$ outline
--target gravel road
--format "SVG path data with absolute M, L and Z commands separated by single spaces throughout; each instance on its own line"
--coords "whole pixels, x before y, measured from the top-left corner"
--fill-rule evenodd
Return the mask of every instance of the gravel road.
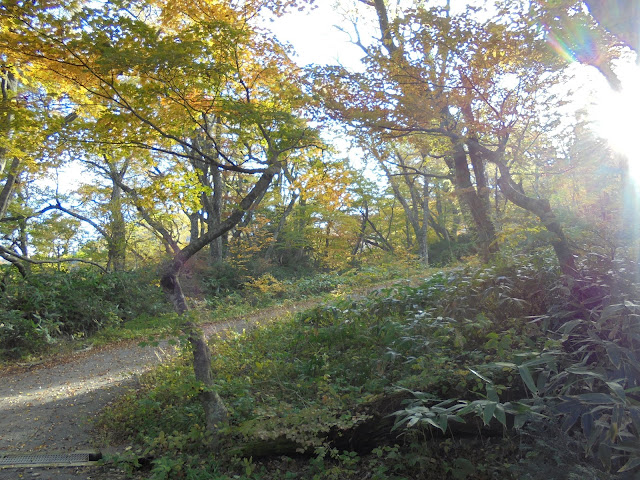
M 39 365 L 16 372 L 0 372 L 0 453 L 9 454 L 25 453 L 36 454 L 66 453 L 87 450 L 101 450 L 104 446 L 95 444 L 91 434 L 90 420 L 119 395 L 126 387 L 135 386 L 138 376 L 171 357 L 175 350 L 166 344 L 162 344 L 158 347 L 140 347 L 136 345 L 118 345 L 100 349 L 79 352 L 56 363 Z M 49 480 L 113 480 L 126 477 L 102 467 L 45 467 L 41 468 L 0 468 L 0 480 L 30 479 Z M 238 319 L 223 323 L 201 325 L 206 337 L 230 329 L 241 330 L 250 325 L 279 317 L 288 312 L 310 307 L 314 302 L 308 302 L 289 307 L 280 307 L 254 315 L 246 319 Z

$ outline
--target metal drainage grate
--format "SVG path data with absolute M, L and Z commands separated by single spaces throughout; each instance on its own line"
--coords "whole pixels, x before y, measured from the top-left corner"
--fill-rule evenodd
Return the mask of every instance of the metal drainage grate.
M 0 468 L 13 467 L 55 466 L 76 466 L 89 465 L 98 460 L 103 456 L 99 453 L 93 452 L 76 452 L 72 453 L 42 454 L 0 454 Z

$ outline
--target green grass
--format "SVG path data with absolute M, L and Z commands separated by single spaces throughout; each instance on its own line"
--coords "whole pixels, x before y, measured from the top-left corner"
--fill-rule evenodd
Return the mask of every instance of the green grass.
M 276 322 L 212 340 L 215 385 L 229 408 L 231 423 L 223 435 L 221 452 L 213 456 L 207 453 L 202 411 L 197 399 L 198 385 L 191 372 L 188 352 L 144 378 L 142 386 L 107 410 L 97 426 L 107 440 L 132 445 L 128 454 L 115 459 L 125 468 L 134 470 L 135 458 L 148 455 L 154 459 L 147 471 L 140 472 L 145 478 L 280 479 L 432 479 L 548 478 L 552 471 L 562 471 L 577 478 L 609 478 L 606 470 L 622 468 L 627 461 L 634 462 L 635 449 L 618 442 L 638 435 L 633 418 L 636 407 L 633 385 L 615 378 L 618 369 L 631 364 L 633 355 L 624 353 L 640 304 L 631 298 L 638 290 L 628 267 L 617 266 L 617 299 L 608 292 L 612 268 L 592 273 L 580 288 L 592 295 L 601 287 L 600 306 L 592 306 L 593 323 L 588 323 L 570 300 L 581 292 L 575 288 L 570 296 L 552 261 L 541 257 L 489 267 L 460 268 L 436 274 L 421 282 L 385 288 L 364 297 L 343 296 Z M 364 448 L 340 446 L 339 438 L 364 425 L 382 404 L 388 408 L 376 422 L 390 418 L 400 436 L 382 435 L 378 444 Z M 437 434 L 460 420 L 470 423 L 474 420 L 505 436 Z M 600 437 L 589 441 L 588 418 L 600 418 L 594 430 Z M 563 351 L 569 326 L 577 351 Z M 593 328 L 607 331 L 607 339 L 597 343 Z M 598 356 L 579 346 L 588 341 Z M 575 444 L 585 449 L 576 457 Z
M 150 284 L 149 272 L 139 274 L 135 272 L 103 278 L 93 272 L 45 273 L 30 280 L 27 291 L 18 285 L 4 299 L 6 310 L 0 319 L 0 363 L 5 366 L 18 362 L 31 362 L 58 355 L 65 355 L 75 350 L 127 341 L 147 341 L 179 335 L 179 318 L 168 312 L 170 305 L 162 303 L 161 293 Z M 247 283 L 242 289 L 216 296 L 189 299 L 196 321 L 202 323 L 213 323 L 248 317 L 275 306 L 290 306 L 303 301 L 321 301 L 343 290 L 349 291 L 408 276 L 417 272 L 402 265 L 381 265 L 357 270 L 323 274 L 297 279 L 278 280 L 268 274 Z M 136 292 L 144 292 L 143 300 L 135 300 Z M 68 326 L 67 318 L 72 318 L 77 328 Z M 88 309 L 87 318 L 83 318 L 83 309 Z M 74 305 L 80 293 L 82 302 Z
M 490 334 L 496 330 L 511 331 L 515 342 L 531 333 L 511 318 L 530 314 L 516 302 L 490 320 L 479 311 L 494 309 L 502 290 L 493 281 L 493 272 L 468 272 L 462 270 L 455 274 L 442 273 L 418 284 L 389 287 L 363 298 L 343 297 L 269 325 L 213 341 L 213 364 L 216 386 L 228 405 L 232 424 L 224 439 L 227 455 L 208 467 L 219 473 L 217 478 L 283 478 L 284 467 L 277 462 L 241 460 L 251 456 L 253 445 L 267 442 L 292 444 L 308 458 L 287 461 L 288 478 L 360 478 L 374 471 L 379 479 L 424 478 L 421 473 L 430 465 L 444 477 L 469 470 L 469 445 L 450 442 L 447 461 L 443 461 L 444 447 L 442 443 L 427 445 L 417 432 L 407 431 L 398 445 L 383 445 L 363 455 L 331 447 L 331 432 L 349 431 L 369 418 L 362 407 L 394 392 L 420 388 L 434 396 L 451 395 L 472 401 L 483 398 L 486 390 L 484 382 L 467 368 L 499 358 L 497 352 L 504 353 Z M 153 478 L 169 478 L 180 469 L 189 470 L 199 448 L 193 438 L 202 438 L 202 414 L 196 397 L 197 387 L 185 357 L 169 367 L 163 368 L 146 378 L 143 390 L 133 393 L 104 415 L 101 426 L 112 441 L 127 441 L 140 446 L 142 453 L 162 458 L 163 466 L 153 466 Z M 509 478 L 508 470 L 498 465 L 513 450 L 509 443 L 495 442 L 499 454 L 491 462 L 473 463 L 474 473 L 483 468 L 488 476 L 499 468 L 503 478 Z M 455 319 L 449 314 L 471 310 L 475 309 L 470 319 Z M 450 294 L 461 300 L 467 295 L 466 304 L 451 305 Z M 485 287 L 481 294 L 466 286 Z M 491 283 L 496 291 L 485 296 Z M 163 477 L 161 468 L 173 473 Z

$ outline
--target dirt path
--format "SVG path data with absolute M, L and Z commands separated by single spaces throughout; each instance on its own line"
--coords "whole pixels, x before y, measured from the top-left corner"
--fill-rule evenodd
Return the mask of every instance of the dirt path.
M 90 421 L 128 386 L 134 385 L 139 375 L 171 357 L 175 350 L 166 344 L 155 347 L 140 347 L 136 345 L 118 345 L 98 350 L 79 352 L 59 363 L 51 365 L 41 365 L 15 373 L 0 374 L 0 453 L 6 454 L 25 453 L 37 454 L 62 453 L 101 449 L 102 445 L 94 445 L 92 441 Z M 115 472 L 107 472 L 104 468 L 67 467 L 63 468 L 10 468 L 0 469 L 0 480 L 35 478 L 42 480 L 58 480 L 111 479 L 122 478 Z M 235 319 L 227 322 L 201 325 L 207 338 L 218 332 L 231 329 L 239 331 L 257 322 L 261 323 L 304 308 L 308 308 L 317 302 L 308 301 L 285 307 L 278 307 L 259 312 L 244 319 Z
M 99 412 L 128 387 L 134 386 L 139 376 L 172 356 L 175 350 L 165 343 L 157 347 L 140 347 L 136 345 L 116 345 L 101 349 L 79 352 L 61 361 L 40 365 L 22 371 L 0 373 L 0 455 L 23 453 L 37 454 L 64 453 L 91 450 L 103 450 L 104 446 L 93 444 L 90 422 Z M 53 467 L 49 468 L 0 468 L 0 480 L 33 479 L 44 480 L 115 480 L 127 478 L 116 471 L 103 467 Z M 232 329 L 238 331 L 258 323 L 264 323 L 281 317 L 286 314 L 309 308 L 318 304 L 320 300 L 309 300 L 286 306 L 280 306 L 260 311 L 247 317 L 224 322 L 200 325 L 206 336 L 210 337 L 216 333 Z M 383 284 L 359 290 L 356 296 L 383 287 Z M 384 285 L 389 286 L 397 281 Z

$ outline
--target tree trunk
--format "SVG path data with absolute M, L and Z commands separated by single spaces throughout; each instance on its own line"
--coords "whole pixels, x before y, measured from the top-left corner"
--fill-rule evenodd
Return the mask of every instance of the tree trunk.
M 189 228 L 190 234 L 190 239 L 194 239 L 200 237 L 200 212 L 196 211 L 188 214 L 190 229 Z
M 211 211 L 209 214 L 210 228 L 220 224 L 222 220 L 222 203 L 224 184 L 221 171 L 217 168 L 211 167 L 212 182 L 213 188 L 213 194 L 211 200 Z M 224 257 L 223 248 L 223 237 L 219 236 L 210 243 L 210 259 L 212 264 L 214 264 L 222 261 Z
M 19 237 L 19 246 L 21 253 L 22 257 L 29 257 L 29 251 L 28 244 L 27 223 L 26 219 L 21 219 L 18 221 Z M 25 276 L 31 274 L 31 266 L 28 262 L 21 266 L 23 267 Z M 21 270 L 21 274 L 23 273 Z
M 180 272 L 187 261 L 214 240 L 220 237 L 230 230 L 240 222 L 248 211 L 253 208 L 264 195 L 274 177 L 278 173 L 280 165 L 270 167 L 264 172 L 250 191 L 228 217 L 213 229 L 209 229 L 206 234 L 190 240 L 189 244 L 176 253 L 172 261 L 164 267 L 161 277 L 161 286 L 177 313 L 185 318 L 182 328 L 187 334 L 193 350 L 193 359 L 194 373 L 198 381 L 202 383 L 200 398 L 205 414 L 207 429 L 211 436 L 212 447 L 217 446 L 219 439 L 219 431 L 227 422 L 227 412 L 222 400 L 215 390 L 211 372 L 211 354 L 207 343 L 203 335 L 185 315 L 189 309 L 178 279 Z
M 369 217 L 366 218 L 367 222 L 373 231 L 375 235 L 382 244 L 377 246 L 382 249 L 392 253 L 394 252 L 394 248 L 386 237 L 380 232 L 372 221 Z
M 208 431 L 212 433 L 211 442 L 212 449 L 217 446 L 219 438 L 217 431 L 228 422 L 228 413 L 223 401 L 216 391 L 211 371 L 211 353 L 203 333 L 192 322 L 188 321 L 183 324 L 182 329 L 187 335 L 193 351 L 193 367 L 196 380 L 201 383 L 200 400 L 204 410 L 206 423 Z M 171 302 L 176 312 L 180 315 L 185 315 L 189 309 L 179 281 L 175 267 L 167 270 L 161 279 L 161 287 Z
M 466 152 L 465 152 L 463 143 L 459 141 L 453 141 L 454 152 L 453 161 L 453 165 L 455 177 L 454 185 L 456 193 L 460 200 L 461 207 L 467 209 L 472 218 L 480 248 L 480 254 L 484 261 L 488 261 L 492 255 L 497 249 L 495 228 L 491 219 L 487 202 L 476 190 L 471 181 L 471 176 Z
M 539 199 L 526 196 L 524 193 L 512 179 L 507 167 L 500 164 L 501 177 L 497 180 L 500 189 L 507 199 L 516 205 L 537 215 L 547 230 L 554 234 L 554 238 L 551 242 L 563 273 L 574 278 L 578 278 L 578 274 L 575 264 L 575 254 L 570 246 L 560 223 L 555 216 L 547 199 Z
M 515 183 L 511 176 L 509 169 L 504 163 L 497 159 L 491 159 L 498 166 L 500 173 L 500 177 L 498 180 L 498 186 L 507 199 L 516 205 L 538 216 L 545 228 L 555 236 L 551 242 L 563 273 L 573 278 L 578 278 L 578 273 L 575 264 L 575 255 L 565 235 L 561 225 L 555 216 L 547 199 L 540 199 L 526 196 L 521 186 Z
M 118 170 L 113 162 L 108 163 L 110 175 L 112 180 L 112 188 L 109 203 L 109 207 L 110 219 L 108 228 L 109 236 L 107 239 L 108 247 L 108 259 L 107 268 L 113 271 L 124 271 L 126 267 L 126 252 L 127 248 L 126 229 L 126 224 L 122 208 L 122 189 L 119 185 L 123 182 L 128 166 L 128 161 L 125 161 L 123 167 Z
M 180 250 L 179 246 L 171 234 L 160 221 L 154 219 L 144 206 L 136 190 L 124 184 L 122 180 L 118 180 L 112 177 L 112 179 L 131 199 L 136 209 L 141 216 L 161 240 L 168 254 L 177 254 Z
M 21 163 L 18 158 L 14 158 L 12 161 L 7 173 L 4 185 L 0 191 L 0 218 L 5 218 L 9 204 L 13 195 L 17 181 L 21 171 Z
M 420 247 L 419 255 L 422 263 L 425 267 L 429 267 L 428 231 L 428 227 L 430 215 L 429 206 L 429 198 L 430 194 L 429 187 L 429 183 L 425 177 L 423 188 L 423 214 L 422 225 L 418 239 Z
M 7 138 L 9 137 L 11 133 L 14 115 L 11 106 L 11 100 L 15 97 L 18 86 L 18 83 L 15 77 L 10 71 L 0 76 L 0 90 L 1 94 L 0 105 L 0 133 Z M 8 160 L 7 157 L 7 148 L 3 147 L 0 147 L 0 174 L 4 172 Z
M 358 237 L 354 246 L 351 253 L 352 261 L 354 261 L 357 254 L 361 249 L 361 248 L 364 243 L 366 231 L 366 227 L 368 222 L 368 203 L 365 198 L 363 202 L 363 209 L 361 212 L 362 220 L 359 232 Z
M 391 185 L 394 196 L 401 205 L 405 213 L 407 221 L 407 236 L 408 248 L 412 248 L 408 226 L 410 225 L 416 237 L 416 241 L 418 245 L 418 253 L 419 257 L 424 264 L 428 266 L 428 248 L 426 230 L 426 224 L 420 221 L 419 214 L 420 207 L 424 207 L 426 201 L 428 206 L 428 199 L 420 199 L 420 195 L 415 190 L 415 185 L 405 180 L 407 185 L 410 190 L 412 205 L 410 205 L 402 193 L 390 170 L 387 167 L 382 158 L 376 155 L 379 163 Z M 398 157 L 400 164 L 402 160 Z
M 265 259 L 269 260 L 271 259 L 280 234 L 284 228 L 287 219 L 290 214 L 293 210 L 296 201 L 299 195 L 294 192 L 290 201 L 285 208 L 277 226 L 274 232 L 273 236 L 265 254 Z

